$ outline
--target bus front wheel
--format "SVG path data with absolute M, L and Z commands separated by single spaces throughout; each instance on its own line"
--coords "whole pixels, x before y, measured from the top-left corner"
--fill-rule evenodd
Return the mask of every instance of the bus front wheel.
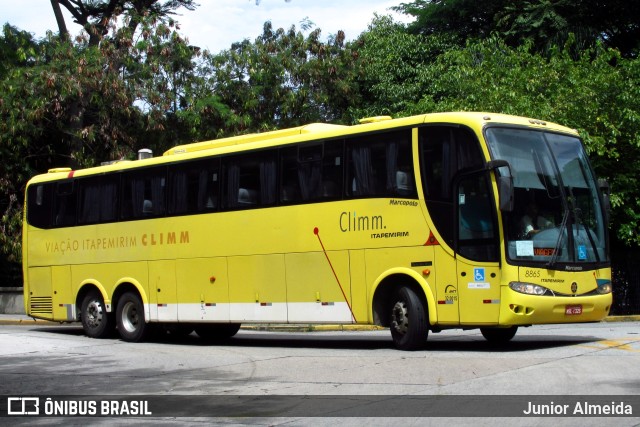
M 119 333 L 122 339 L 129 342 L 139 342 L 144 340 L 151 327 L 145 322 L 144 311 L 144 307 L 139 296 L 132 292 L 125 292 L 118 301 L 116 313 L 116 322 Z
M 81 322 L 86 335 L 93 338 L 105 338 L 111 336 L 115 327 L 112 313 L 107 312 L 104 301 L 101 294 L 97 291 L 91 291 L 83 298 L 81 305 Z
M 428 334 L 427 319 L 425 307 L 420 299 L 413 290 L 407 287 L 400 287 L 395 295 L 394 302 L 391 308 L 390 323 L 391 334 L 396 348 L 403 350 L 417 350 L 424 347 Z

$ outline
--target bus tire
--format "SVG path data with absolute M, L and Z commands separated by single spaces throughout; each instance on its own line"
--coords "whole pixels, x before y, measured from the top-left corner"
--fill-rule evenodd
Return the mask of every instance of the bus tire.
M 518 329 L 517 325 L 506 328 L 480 328 L 481 333 L 488 342 L 494 344 L 503 344 L 509 342 L 515 335 Z
M 144 307 L 140 298 L 136 293 L 130 292 L 126 292 L 120 298 L 117 305 L 116 316 L 116 322 L 119 333 L 123 340 L 129 342 L 139 342 L 144 340 L 150 332 L 151 328 L 145 321 L 144 312 Z
M 422 349 L 425 346 L 428 334 L 427 317 L 425 307 L 420 299 L 413 290 L 408 287 L 402 286 L 396 293 L 391 307 L 390 324 L 391 333 L 396 349 L 409 351 Z
M 213 342 L 218 342 L 226 340 L 234 336 L 239 331 L 241 324 L 237 323 L 229 323 L 227 324 L 205 324 L 196 326 L 195 329 L 196 334 L 203 340 Z
M 83 299 L 81 305 L 81 311 L 80 315 L 83 328 L 86 335 L 93 338 L 106 338 L 112 335 L 115 327 L 113 314 L 107 312 L 104 300 L 99 291 L 91 290 Z

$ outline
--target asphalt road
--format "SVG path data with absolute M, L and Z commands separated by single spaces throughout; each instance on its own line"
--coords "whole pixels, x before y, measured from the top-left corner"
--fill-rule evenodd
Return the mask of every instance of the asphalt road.
M 127 343 L 117 339 L 96 340 L 84 336 L 79 326 L 61 326 L 44 323 L 29 325 L 0 325 L 0 394 L 5 396 L 116 395 L 214 395 L 218 396 L 271 395 L 342 395 L 346 396 L 375 395 L 397 396 L 446 395 L 508 396 L 513 395 L 640 395 L 640 322 L 605 322 L 596 324 L 535 326 L 521 329 L 509 345 L 497 348 L 488 344 L 478 331 L 448 331 L 429 335 L 428 347 L 425 351 L 405 352 L 394 350 L 389 331 L 268 332 L 243 329 L 230 341 L 222 345 L 205 344 L 195 335 L 173 339 L 169 337 L 145 343 Z M 554 425 L 640 425 L 640 407 L 634 408 L 634 418 L 563 418 Z M 293 425 L 322 424 L 317 417 L 308 423 L 302 418 L 283 418 L 276 422 L 255 418 L 250 422 L 244 418 L 240 424 L 280 424 Z M 405 418 L 403 424 L 424 425 L 424 418 Z M 457 419 L 470 425 L 484 425 L 469 419 Z M 360 425 L 361 419 L 349 418 L 353 425 Z M 527 418 L 521 425 L 538 425 Z M 541 425 L 548 425 L 549 419 L 539 418 Z M 447 419 L 438 418 L 430 421 L 437 424 Z M 130 422 L 145 422 L 130 418 Z

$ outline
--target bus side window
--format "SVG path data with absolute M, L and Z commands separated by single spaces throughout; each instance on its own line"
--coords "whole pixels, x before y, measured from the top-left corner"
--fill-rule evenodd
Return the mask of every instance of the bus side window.
M 55 185 L 53 184 L 39 184 L 35 185 L 31 185 L 28 190 L 27 218 L 27 222 L 32 225 L 39 228 L 50 228 L 52 224 L 53 193 Z
M 208 160 L 191 162 L 181 165 L 174 165 L 169 168 L 168 213 L 174 215 L 212 211 L 216 210 L 218 206 L 219 180 L 219 159 L 206 159 Z
M 330 199 L 341 198 L 340 185 L 342 178 L 343 161 L 342 163 L 343 149 L 342 140 L 326 142 L 314 142 L 301 145 L 297 147 L 288 147 L 281 150 L 281 202 L 285 204 L 300 203 Z
M 167 206 L 169 214 L 183 214 L 189 212 L 189 172 L 188 168 L 174 166 L 169 169 L 168 180 L 169 178 L 169 188 Z
M 293 204 L 308 200 L 309 193 L 308 189 L 313 187 L 313 183 L 315 180 L 315 175 L 319 175 L 319 169 L 317 174 L 308 173 L 304 170 L 304 166 L 299 162 L 298 147 L 286 147 L 281 150 L 281 179 L 280 200 L 282 204 Z M 308 166 L 309 171 L 313 171 L 313 166 Z
M 166 168 L 163 165 L 162 167 L 150 168 L 132 172 L 125 173 L 122 178 L 122 206 L 121 215 L 123 220 L 163 216 L 165 212 Z
M 325 142 L 323 159 L 322 160 L 322 179 L 321 198 L 325 200 L 333 200 L 342 198 L 342 187 L 345 162 L 343 161 L 344 153 L 344 141 L 342 139 L 338 140 Z
M 349 195 L 356 196 L 370 196 L 375 194 L 376 187 L 375 184 L 375 177 L 376 171 L 373 166 L 372 157 L 372 147 L 365 141 L 352 140 L 348 142 L 348 149 L 350 156 L 350 160 L 349 177 L 347 181 L 348 188 L 347 189 Z
M 91 177 L 78 180 L 80 202 L 78 220 L 78 224 L 86 224 L 115 221 L 117 217 L 118 181 L 117 182 L 118 175 L 110 174 L 110 175 Z
M 196 210 L 197 212 L 217 210 L 218 206 L 219 190 L 219 170 L 216 163 L 215 168 L 207 168 L 199 170 L 198 177 Z
M 225 159 L 225 192 L 223 200 L 225 209 L 241 209 L 262 206 L 271 206 L 275 204 L 277 199 L 277 150 L 235 156 Z
M 460 254 L 473 261 L 498 261 L 498 236 L 495 224 L 493 204 L 487 172 L 480 172 L 466 177 L 460 180 L 457 186 L 458 224 L 458 241 L 457 248 Z
M 56 188 L 54 225 L 58 227 L 74 226 L 76 221 L 77 199 L 77 194 L 75 190 L 74 180 L 69 180 L 67 181 L 58 182 Z
M 347 142 L 349 157 L 349 173 L 347 183 L 348 194 L 352 196 L 373 196 L 402 197 L 413 198 L 417 197 L 413 171 L 413 163 L 411 151 L 411 134 L 409 130 L 397 131 L 357 138 Z
M 413 159 L 411 145 L 411 133 L 406 133 L 396 137 L 392 143 L 388 145 L 386 150 L 387 162 L 387 189 L 394 195 L 409 198 L 417 198 L 417 192 L 415 182 L 415 175 L 413 171 Z

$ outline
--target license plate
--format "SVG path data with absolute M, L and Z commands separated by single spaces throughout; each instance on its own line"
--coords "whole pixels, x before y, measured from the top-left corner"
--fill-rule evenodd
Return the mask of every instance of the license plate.
M 582 305 L 567 305 L 565 308 L 565 315 L 578 315 L 582 314 Z

